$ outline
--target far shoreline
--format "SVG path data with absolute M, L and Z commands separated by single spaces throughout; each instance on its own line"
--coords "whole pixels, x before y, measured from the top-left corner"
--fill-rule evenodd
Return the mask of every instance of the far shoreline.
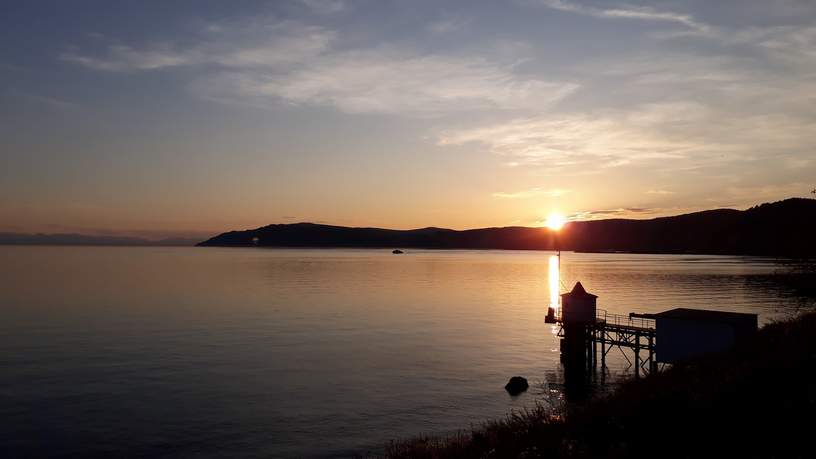
M 279 250 L 355 250 L 390 251 L 396 248 L 404 251 L 404 254 L 410 254 L 412 250 L 423 251 L 451 252 L 456 251 L 481 252 L 530 252 L 557 253 L 559 250 L 549 249 L 527 248 L 472 248 L 430 247 L 350 246 L 265 246 L 243 245 L 213 245 L 187 244 L 132 244 L 96 243 L 92 244 L 28 243 L 0 243 L 0 247 L 95 247 L 118 248 L 209 248 Z M 572 250 L 560 250 L 561 253 L 589 254 L 602 255 L 656 255 L 744 257 L 798 261 L 805 261 L 811 258 L 807 256 L 795 256 L 743 253 L 674 252 L 655 252 L 621 251 L 604 250 L 600 251 Z

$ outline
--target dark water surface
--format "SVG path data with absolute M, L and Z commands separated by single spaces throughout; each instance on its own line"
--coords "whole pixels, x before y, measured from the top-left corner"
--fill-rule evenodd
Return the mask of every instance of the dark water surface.
M 544 323 L 550 293 L 548 275 L 550 253 L 491 251 L 413 251 L 396 257 L 387 250 L 289 250 L 200 248 L 0 247 L 0 457 L 84 455 L 138 456 L 256 457 L 345 456 L 379 450 L 388 439 L 450 432 L 543 400 L 559 399 L 563 380 L 554 328 Z M 561 263 L 562 289 L 578 280 L 599 297 L 599 306 L 613 313 L 654 312 L 676 307 L 708 308 L 758 313 L 761 324 L 808 308 L 776 281 L 782 267 L 769 259 L 704 256 L 677 256 L 565 253 Z M 514 399 L 502 387 L 512 375 L 523 375 L 533 383 L 530 391 Z M 632 374 L 624 360 L 610 353 L 608 384 Z

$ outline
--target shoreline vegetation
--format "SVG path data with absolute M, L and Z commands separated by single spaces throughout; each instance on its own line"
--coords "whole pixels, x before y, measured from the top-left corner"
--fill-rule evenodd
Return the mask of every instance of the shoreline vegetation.
M 726 353 L 671 367 L 654 375 L 622 383 L 616 391 L 579 404 L 553 409 L 540 405 L 447 437 L 424 437 L 390 442 L 383 457 L 390 458 L 425 458 L 642 457 L 809 457 L 814 447 L 812 436 L 813 415 L 816 402 L 816 312 L 807 312 L 795 318 L 770 324 L 760 329 L 755 338 L 738 346 Z

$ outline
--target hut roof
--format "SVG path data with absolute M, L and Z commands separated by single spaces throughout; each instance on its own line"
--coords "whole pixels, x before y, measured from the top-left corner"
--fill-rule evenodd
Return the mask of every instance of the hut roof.
M 561 294 L 562 297 L 568 296 L 571 297 L 575 296 L 576 297 L 588 297 L 597 298 L 597 295 L 591 294 L 586 291 L 581 283 L 577 282 L 573 288 L 571 292 Z

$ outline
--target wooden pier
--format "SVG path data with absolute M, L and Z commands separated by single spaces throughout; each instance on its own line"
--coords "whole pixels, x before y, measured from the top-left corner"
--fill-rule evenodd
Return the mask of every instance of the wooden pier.
M 625 358 L 635 369 L 635 374 L 656 372 L 658 363 L 655 358 L 656 346 L 656 333 L 655 320 L 633 314 L 628 316 L 608 313 L 604 310 L 597 309 L 595 322 L 587 324 L 567 324 L 557 315 L 554 322 L 560 325 L 558 336 L 564 338 L 562 346 L 562 359 L 566 361 L 579 362 L 584 361 L 589 365 L 596 365 L 600 355 L 601 366 L 605 367 L 607 354 L 615 348 L 619 349 Z M 626 350 L 632 354 L 631 359 Z
M 589 294 L 578 281 L 572 291 L 561 295 L 561 304 L 559 308 L 550 307 L 545 322 L 560 325 L 558 335 L 561 339 L 561 361 L 570 369 L 586 369 L 594 367 L 600 357 L 602 367 L 606 367 L 606 356 L 613 348 L 618 348 L 626 359 L 635 369 L 635 376 L 656 372 L 659 364 L 672 364 L 686 361 L 704 355 L 724 351 L 738 341 L 750 338 L 757 332 L 757 315 L 724 311 L 678 308 L 653 314 L 643 314 L 631 313 L 627 315 L 611 314 L 596 307 L 597 295 Z M 661 330 L 660 343 L 660 354 L 657 353 L 657 330 Z
M 588 368 L 596 365 L 599 355 L 602 367 L 606 367 L 606 357 L 612 349 L 619 348 L 628 362 L 635 367 L 635 375 L 657 371 L 656 350 L 656 327 L 654 318 L 647 315 L 631 314 L 627 316 L 609 313 L 596 307 L 597 296 L 587 292 L 578 281 L 572 291 L 561 295 L 561 308 L 549 308 L 546 322 L 560 325 L 558 335 L 561 339 L 561 358 L 564 363 L 573 368 L 584 365 Z M 627 354 L 627 350 L 631 352 L 632 358 Z

